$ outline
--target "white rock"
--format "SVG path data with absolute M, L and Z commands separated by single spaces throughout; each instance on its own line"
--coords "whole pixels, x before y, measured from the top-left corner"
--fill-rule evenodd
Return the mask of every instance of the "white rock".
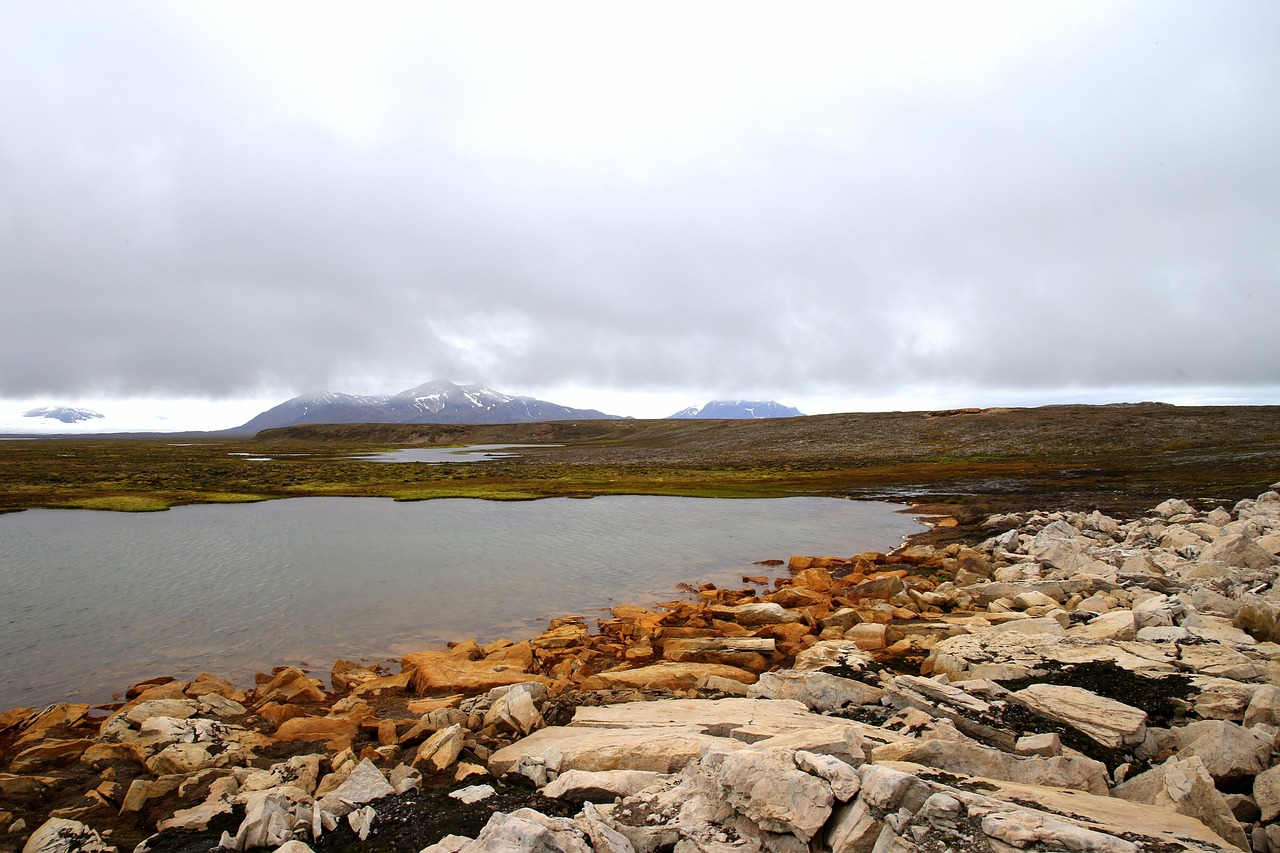
M 1265 724 L 1275 726 L 1280 726 L 1280 687 L 1269 684 L 1256 687 L 1253 692 L 1243 719 L 1243 725 L 1247 728 L 1259 724 Z
M 793 754 L 785 750 L 712 749 L 700 756 L 697 771 L 722 790 L 725 802 L 765 831 L 792 835 L 806 843 L 823 827 L 831 813 L 834 797 L 831 786 L 797 767 Z
M 1116 797 L 1163 807 L 1198 819 L 1224 839 L 1243 850 L 1249 847 L 1245 833 L 1216 787 L 1202 761 L 1197 756 L 1183 759 L 1173 756 L 1162 764 L 1117 786 L 1112 794 Z
M 367 757 L 360 762 L 340 786 L 322 798 L 321 805 L 324 810 L 338 817 L 346 815 L 355 808 L 375 801 L 396 792 L 383 774 Z
M 1199 558 L 1201 562 L 1212 561 L 1219 561 L 1229 566 L 1239 568 L 1264 569 L 1275 565 L 1277 558 L 1258 544 L 1252 536 L 1237 533 L 1224 535 L 1214 542 L 1209 544 L 1202 550 Z
M 550 798 L 565 798 L 595 802 L 611 802 L 618 797 L 627 797 L 670 777 L 666 775 L 650 771 L 622 770 L 592 772 L 570 769 L 563 772 L 540 792 Z
M 1011 694 L 1009 698 L 1024 705 L 1037 714 L 1072 727 L 1104 746 L 1117 749 L 1142 743 L 1145 737 L 1147 714 L 1141 710 L 1101 696 L 1081 688 L 1061 685 L 1034 684 L 1026 688 Z
M 350 827 L 356 834 L 360 841 L 366 841 L 376 818 L 376 812 L 372 806 L 365 806 L 350 812 L 347 816 L 347 820 Z
M 747 695 L 751 698 L 778 699 L 789 699 L 802 702 L 811 710 L 822 713 L 827 713 L 868 704 L 878 704 L 884 695 L 883 689 L 846 678 L 822 672 L 797 670 L 785 670 L 761 673 L 757 682 L 749 686 Z
M 795 753 L 795 760 L 798 768 L 806 772 L 824 779 L 831 785 L 833 793 L 839 801 L 846 802 L 856 796 L 862 786 L 860 776 L 854 767 L 834 757 L 801 750 Z
M 1179 758 L 1199 757 L 1217 783 L 1231 782 L 1256 775 L 1269 767 L 1272 752 L 1271 738 L 1254 729 L 1246 729 L 1232 722 L 1220 720 L 1203 720 L 1172 730 Z
M 117 853 L 117 848 L 106 844 L 99 834 L 88 826 L 77 821 L 59 818 L 50 818 L 33 832 L 23 848 L 22 853 Z
M 458 789 L 449 793 L 448 796 L 458 800 L 464 804 L 469 805 L 482 801 L 496 795 L 496 790 L 490 785 L 486 784 L 470 786 Z
M 548 817 L 531 809 L 523 808 L 509 814 L 495 813 L 475 840 L 457 848 L 458 853 L 490 853 L 494 851 L 535 851 L 552 853 L 593 853 L 584 834 L 569 819 Z

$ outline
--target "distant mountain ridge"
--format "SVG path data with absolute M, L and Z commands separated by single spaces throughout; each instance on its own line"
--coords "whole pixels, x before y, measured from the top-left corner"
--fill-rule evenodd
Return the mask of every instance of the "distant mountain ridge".
M 46 406 L 33 409 L 23 413 L 23 417 L 53 419 L 69 424 L 96 419 L 104 419 L 105 415 L 89 409 L 60 406 Z
M 296 397 L 261 413 L 231 432 L 256 432 L 267 429 L 308 424 L 375 423 L 498 424 L 562 420 L 615 419 L 621 417 L 594 410 L 572 408 L 529 397 L 508 395 L 480 385 L 461 386 L 445 381 L 431 381 L 391 396 L 366 396 L 329 392 L 322 392 Z
M 689 407 L 671 415 L 669 419 L 751 419 L 796 417 L 804 415 L 798 409 L 771 401 L 717 400 L 713 400 L 700 407 Z

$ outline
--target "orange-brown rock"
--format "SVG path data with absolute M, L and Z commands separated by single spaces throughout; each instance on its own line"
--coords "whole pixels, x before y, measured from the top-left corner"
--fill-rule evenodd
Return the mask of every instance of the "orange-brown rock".
M 548 631 L 529 641 L 530 646 L 536 650 L 551 650 L 564 649 L 580 645 L 588 638 L 588 629 L 585 623 L 574 621 L 557 624 Z
M 791 571 L 796 572 L 806 570 L 813 566 L 815 558 L 813 556 L 801 555 L 792 555 L 787 565 Z
M 341 692 L 346 692 L 366 683 L 378 679 L 379 675 L 375 670 L 348 660 L 341 659 L 334 662 L 330 675 L 333 688 Z
M 465 697 L 461 693 L 446 697 L 408 700 L 407 706 L 409 713 L 420 716 L 426 715 L 433 711 L 446 708 L 457 707 Z
M 348 747 L 359 731 L 359 723 L 353 720 L 324 717 L 297 717 L 284 721 L 275 732 L 274 737 L 277 742 L 294 741 L 313 742 L 324 741 L 336 750 Z
M 25 708 L 14 708 L 6 711 L 0 712 L 0 734 L 11 728 L 15 728 L 36 714 L 35 709 Z
M 257 709 L 258 714 L 274 726 L 278 727 L 287 720 L 307 716 L 307 710 L 300 706 L 292 704 L 282 704 L 274 702 L 269 702 Z
M 500 663 L 525 670 L 531 669 L 534 661 L 534 651 L 528 640 L 510 645 L 488 655 L 483 659 L 488 662 L 496 664 Z
M 752 633 L 750 629 L 734 622 L 729 622 L 717 619 L 713 619 L 711 623 L 711 629 L 719 635 L 730 637 L 744 637 L 751 636 Z
M 56 732 L 66 732 L 85 719 L 89 711 L 89 704 L 59 703 L 44 710 L 25 724 L 19 737 L 11 746 L 11 750 L 15 752 L 36 744 L 52 736 Z
M 238 702 L 243 702 L 247 699 L 245 692 L 236 688 L 232 683 L 212 673 L 201 673 L 190 684 L 184 692 L 188 697 L 197 698 L 202 695 L 213 694 Z
M 153 685 L 146 688 L 132 698 L 126 707 L 133 707 L 144 702 L 167 699 L 174 699 L 179 700 L 188 698 L 185 692 L 192 684 L 188 682 L 171 680 L 166 682 Z
M 803 648 L 802 639 L 810 634 L 812 628 L 806 623 L 791 623 L 766 626 L 756 631 L 755 637 L 775 639 L 777 646 L 777 651 L 789 657 L 793 656 Z
M 768 585 L 769 581 L 768 576 L 742 576 L 742 582 L 763 586 Z
M 409 685 L 410 678 L 407 672 L 392 676 L 382 676 L 363 683 L 354 688 L 351 692 L 351 697 L 376 696 L 387 690 L 406 690 Z
M 256 690 L 254 696 L 255 703 L 261 705 L 272 701 L 280 703 L 311 704 L 324 702 L 326 697 L 318 682 L 310 678 L 298 667 L 290 666 L 284 668 L 267 682 Z
M 137 747 L 129 743 L 100 743 L 93 744 L 86 749 L 79 759 L 82 764 L 95 767 L 101 764 L 113 761 L 126 761 L 141 766 L 145 766 L 146 755 Z
M 594 675 L 582 682 L 581 687 L 586 690 L 632 688 L 685 690 L 694 689 L 719 689 L 718 684 L 725 682 L 736 682 L 742 684 L 753 684 L 757 678 L 755 674 L 739 668 L 720 664 L 696 663 L 662 662 L 653 665 L 627 670 L 613 670 Z
M 454 657 L 463 658 L 469 660 L 475 660 L 484 656 L 484 651 L 474 639 L 470 639 L 462 642 L 456 642 L 448 644 L 448 654 Z
M 805 587 L 788 586 L 768 595 L 764 596 L 764 601 L 777 603 L 785 608 L 792 609 L 806 608 L 816 605 L 829 605 L 829 596 L 819 591 Z
M 408 654 L 402 660 L 402 667 L 410 676 L 410 688 L 419 695 L 463 693 L 469 695 L 488 691 L 494 687 L 530 681 L 548 684 L 549 680 L 541 676 L 528 673 L 524 662 L 513 659 L 470 661 L 432 650 Z
M 176 682 L 175 678 L 171 676 L 158 676 L 132 684 L 126 689 L 125 696 L 125 701 L 131 701 L 137 698 L 146 691 L 155 687 Z
M 687 638 L 664 640 L 662 644 L 664 658 L 673 661 L 723 664 L 758 673 L 767 668 L 768 661 L 765 655 L 771 655 L 776 651 L 775 641 L 770 638 Z
M 94 742 L 88 739 L 63 740 L 59 739 L 48 739 L 38 744 L 25 748 L 12 759 L 9 768 L 10 772 L 21 774 L 30 773 L 49 765 L 63 763 L 78 759 Z
M 628 647 L 623 654 L 627 660 L 649 660 L 653 658 L 656 653 L 654 648 L 647 638 Z
M 824 568 L 811 568 L 800 572 L 792 579 L 792 585 L 796 587 L 802 587 L 820 591 L 830 590 L 833 586 L 833 580 L 829 571 Z

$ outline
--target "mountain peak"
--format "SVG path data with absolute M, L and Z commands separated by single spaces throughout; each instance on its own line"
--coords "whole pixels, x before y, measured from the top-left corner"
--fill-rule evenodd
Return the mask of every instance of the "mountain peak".
M 64 406 L 46 406 L 33 409 L 23 413 L 23 417 L 54 419 L 69 424 L 95 419 L 102 419 L 106 416 L 93 410 Z
M 692 406 L 668 416 L 672 419 L 754 419 L 804 416 L 798 409 L 772 401 L 721 400 L 713 400 L 701 407 Z
M 430 381 L 390 396 L 360 396 L 330 392 L 323 392 L 296 397 L 258 415 L 234 431 L 239 432 L 256 432 L 266 429 L 304 424 L 357 423 L 409 423 L 488 424 L 589 419 L 610 419 L 618 417 L 593 410 L 574 409 L 528 397 L 511 396 L 480 385 L 460 386 L 450 381 Z

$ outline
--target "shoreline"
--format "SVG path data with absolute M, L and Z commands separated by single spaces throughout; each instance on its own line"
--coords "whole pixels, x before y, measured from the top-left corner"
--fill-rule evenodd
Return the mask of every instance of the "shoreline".
M 188 562 L 178 555 L 164 571 L 144 543 L 131 543 L 136 521 L 119 515 L 64 528 L 77 543 L 86 529 L 103 535 L 80 548 L 105 549 L 73 573 L 99 589 L 97 566 L 113 565 L 123 536 L 127 555 L 140 555 L 148 570 L 127 575 L 159 578 L 179 593 L 153 594 L 140 586 L 138 602 L 148 602 L 146 624 L 174 625 L 175 637 L 135 629 L 101 647 L 75 651 L 80 640 L 61 639 L 35 625 L 35 614 L 92 604 L 83 593 L 67 599 L 19 590 L 19 601 L 36 608 L 18 625 L 28 625 L 29 637 L 50 640 L 45 652 L 19 652 L 3 678 L 4 707 L 69 702 L 106 706 L 131 683 L 164 675 L 188 680 L 207 670 L 248 689 L 256 673 L 287 664 L 324 672 L 339 658 L 383 666 L 407 653 L 475 637 L 480 643 L 532 638 L 563 613 L 585 613 L 594 623 L 620 602 L 649 607 L 684 596 L 680 583 L 741 584 L 740 577 L 768 571 L 750 564 L 762 557 L 787 557 L 791 551 L 775 548 L 778 537 L 830 547 L 844 542 L 848 548 L 886 547 L 920 528 L 895 505 L 800 501 L 731 503 L 711 501 L 690 506 L 665 498 L 621 499 L 612 509 L 567 503 L 557 512 L 470 502 L 461 510 L 382 505 L 374 501 L 320 511 L 299 500 L 286 515 L 279 506 L 257 525 L 243 519 L 263 515 L 254 507 L 233 508 L 231 517 L 201 515 L 182 524 L 148 516 L 139 533 L 150 543 L 166 529 L 194 530 L 209 556 Z M 201 587 L 199 567 L 220 565 L 222 532 L 284 523 L 301 530 L 349 511 L 389 534 L 410 525 L 406 547 L 358 549 L 370 569 L 357 571 L 358 584 L 339 579 L 349 548 L 335 557 L 290 557 L 281 579 L 216 603 L 217 611 L 181 625 L 160 608 L 183 614 Z M 462 523 L 479 536 L 494 519 L 532 519 L 511 529 L 530 534 L 544 517 L 566 521 L 565 531 L 533 543 L 507 533 L 494 540 L 477 572 L 494 598 L 470 593 L 464 569 L 484 548 L 471 546 L 454 556 L 454 535 L 445 538 L 417 533 L 418 524 Z M 659 543 L 655 534 L 638 535 L 629 520 L 619 534 L 636 547 L 628 554 L 606 543 L 592 544 L 601 519 L 615 519 L 654 505 L 660 519 L 677 521 L 681 528 Z M 233 566 L 257 566 L 274 574 L 280 544 L 269 534 L 264 547 L 251 547 L 249 561 L 233 552 Z M 291 594 L 300 578 L 338 579 L 354 598 L 323 592 Z M 49 523 L 12 528 L 38 544 L 65 527 L 55 516 Z M 284 593 L 281 616 L 264 618 L 256 601 Z M 243 571 L 229 566 L 219 583 L 259 583 Z M 5 632 L 6 646 L 23 649 L 28 644 L 11 625 Z M 45 545 L 17 549 L 40 566 Z M 402 590 L 401 601 L 381 601 L 379 590 Z M 419 567 L 416 552 L 431 547 L 430 566 Z M 347 611 L 359 613 L 344 630 L 335 619 Z M 81 619 L 110 619 L 111 612 L 96 608 Z M 94 637 L 103 631 L 73 626 L 75 636 Z M 683 519 L 708 519 L 706 532 Z M 528 594 L 516 592 L 526 582 L 540 585 Z M 717 533 L 733 534 L 733 539 L 718 544 Z M 358 520 L 339 529 L 365 529 Z M 318 611 L 330 616 L 309 626 Z M 232 622 L 243 611 L 252 621 Z M 143 604 L 130 607 L 140 617 Z M 373 584 L 368 593 L 355 587 Z
M 924 715 L 914 721 L 949 741 L 1015 749 L 993 720 L 970 713 L 977 696 L 989 707 L 999 691 L 964 698 L 943 689 L 971 678 L 1015 686 L 1061 648 L 1086 647 L 1125 670 L 1127 633 L 1149 647 L 1148 676 L 1181 670 L 1201 679 L 1193 695 L 1162 687 L 1175 705 L 1152 705 L 1143 716 L 1152 728 L 1237 720 L 1280 729 L 1280 605 L 1259 596 L 1279 571 L 1280 495 L 1268 493 L 1233 508 L 1204 511 L 1171 499 L 1138 520 L 1113 519 L 1100 513 L 1026 512 L 971 521 L 932 512 L 926 503 L 904 510 L 935 524 L 888 553 L 870 552 L 848 558 L 793 556 L 779 578 L 744 578 L 744 589 L 698 586 L 695 601 L 668 602 L 661 610 L 618 604 L 594 635 L 582 617 L 557 617 L 537 638 L 481 644 L 472 641 L 407 655 L 398 674 L 338 660 L 330 672 L 331 691 L 294 666 L 262 674 L 248 691 L 209 675 L 184 683 L 161 677 L 132 686 L 107 718 L 64 704 L 0 717 L 0 791 L 15 792 L 30 779 L 70 779 L 47 788 L 50 809 L 128 841 L 227 815 L 249 820 L 233 798 L 213 791 L 219 779 L 241 779 L 237 767 L 269 768 L 289 756 L 315 755 L 334 790 L 366 759 L 390 781 L 399 767 L 418 771 L 418 782 L 395 796 L 455 788 L 474 774 L 515 795 L 505 772 L 545 786 L 565 765 L 506 763 L 502 755 L 594 709 L 672 702 L 806 701 L 835 672 L 845 697 L 819 719 L 840 720 L 857 702 L 862 752 L 835 755 L 863 772 L 889 761 L 954 761 L 922 754 L 918 731 L 907 744 L 879 711 Z M 1120 736 L 1114 747 L 1102 748 L 1058 725 L 1063 743 L 1090 756 L 1088 791 L 1119 790 L 1128 776 L 1156 771 L 1162 749 Z M 198 720 L 209 717 L 225 729 L 214 742 L 153 739 L 161 720 Z M 0 846 L 37 826 L 11 827 L 41 810 L 0 811 Z M 55 791 L 96 781 L 88 807 Z M 1252 711 L 1255 696 L 1275 691 L 1276 712 Z M 1163 643 L 1182 652 L 1175 666 L 1159 663 Z M 1269 823 L 1232 818 L 1266 840 Z M 1252 602 L 1227 619 L 1218 600 Z M 1215 812 L 1217 837 L 1242 838 Z M 165 772 L 198 782 L 165 790 Z M 39 788 L 16 799 L 34 805 L 43 801 Z M 1208 644 L 1222 651 L 1193 664 Z M 605 821 L 629 837 L 625 819 Z M 314 799 L 322 802 L 323 779 L 317 778 Z M 1228 554 L 1227 539 L 1242 543 Z

